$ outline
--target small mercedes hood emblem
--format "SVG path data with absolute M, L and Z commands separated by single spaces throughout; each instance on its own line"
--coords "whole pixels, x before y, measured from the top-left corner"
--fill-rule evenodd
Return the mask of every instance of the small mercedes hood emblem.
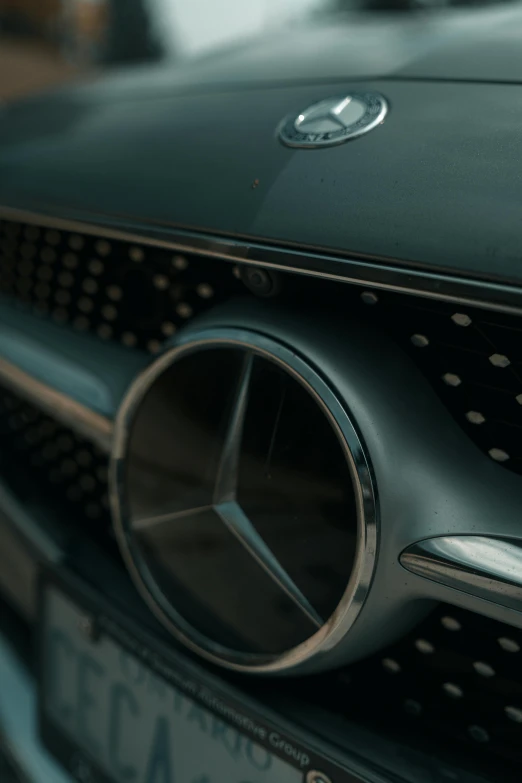
M 279 127 L 279 136 L 282 142 L 288 146 L 307 148 L 315 148 L 336 145 L 365 134 L 383 122 L 389 108 L 384 97 L 377 93 L 372 92 L 354 93 L 348 95 L 332 97 L 313 104 L 297 115 L 289 115 Z

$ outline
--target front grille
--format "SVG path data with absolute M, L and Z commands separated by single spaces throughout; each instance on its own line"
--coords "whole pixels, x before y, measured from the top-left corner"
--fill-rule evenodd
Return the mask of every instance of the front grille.
M 109 505 L 107 490 L 108 466 L 107 456 L 96 446 L 4 388 L 0 388 L 0 473 L 17 495 L 26 500 L 32 495 L 35 502 L 42 503 L 55 514 L 74 520 L 89 530 L 95 539 L 106 541 L 110 528 Z
M 119 341 L 125 346 L 143 349 L 153 354 L 159 352 L 163 342 L 192 318 L 241 288 L 230 265 L 156 249 L 151 249 L 116 241 L 0 221 L 0 293 L 15 300 L 35 313 L 76 330 L 92 332 L 102 339 Z
M 76 330 L 93 332 L 104 340 L 113 340 L 154 353 L 160 352 L 163 342 L 191 319 L 226 298 L 246 292 L 236 268 L 226 262 L 78 234 L 0 220 L 0 293 L 41 315 Z M 522 475 L 522 319 L 515 316 L 394 293 L 367 291 L 354 287 L 296 277 L 286 277 L 282 296 L 314 312 L 319 307 L 331 308 L 337 300 L 339 309 L 374 323 L 393 337 L 412 356 L 463 430 L 489 458 Z
M 295 681 L 295 689 L 333 710 L 376 727 L 388 736 L 437 749 L 453 746 L 473 765 L 490 764 L 493 779 L 507 780 L 515 764 L 522 764 L 522 632 L 502 624 L 450 607 L 440 607 L 411 634 L 386 651 L 340 672 Z M 180 327 L 216 303 L 246 291 L 237 269 L 227 262 L 56 230 L 5 222 L 0 223 L 0 293 L 32 312 L 61 324 L 67 329 L 92 332 L 102 340 L 111 340 L 155 354 Z M 485 310 L 289 275 L 283 279 L 282 301 L 312 313 L 326 308 L 369 323 L 391 336 L 404 348 L 417 364 L 464 432 L 487 457 L 522 475 L 522 318 Z M 34 487 L 51 513 L 63 513 L 108 548 L 113 548 L 107 497 L 107 455 L 6 389 L 0 389 L 1 474 L 21 498 L 27 497 L 28 486 Z
M 459 305 L 451 305 L 413 297 L 379 294 L 381 308 L 379 322 L 390 329 L 402 346 L 406 348 L 433 386 L 437 393 L 460 426 L 484 453 L 507 468 L 522 475 L 522 318 Z
M 368 321 L 390 336 L 410 355 L 461 428 L 486 456 L 509 470 L 522 474 L 522 317 L 459 304 L 453 304 L 421 297 L 381 291 L 362 290 L 353 286 L 313 283 L 313 299 L 305 293 L 311 282 L 297 283 L 312 308 L 319 302 L 325 307 L 334 305 L 351 317 Z

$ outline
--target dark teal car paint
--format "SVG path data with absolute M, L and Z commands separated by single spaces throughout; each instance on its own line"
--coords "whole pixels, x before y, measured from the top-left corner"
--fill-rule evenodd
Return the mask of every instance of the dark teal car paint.
M 296 30 L 287 37 L 277 35 L 181 66 L 149 66 L 97 79 L 3 107 L 0 116 L 0 205 L 100 221 L 110 219 L 123 227 L 146 221 L 165 228 L 183 228 L 268 243 L 288 244 L 433 271 L 484 278 L 519 286 L 522 225 L 518 217 L 522 150 L 522 52 L 515 31 L 522 21 L 521 11 L 509 6 L 493 16 L 491 10 L 408 17 L 401 22 L 384 18 L 358 19 L 343 26 Z M 391 104 L 385 123 L 370 134 L 336 148 L 321 150 L 290 150 L 276 139 L 276 127 L 288 113 L 299 111 L 315 101 L 355 89 L 380 91 Z

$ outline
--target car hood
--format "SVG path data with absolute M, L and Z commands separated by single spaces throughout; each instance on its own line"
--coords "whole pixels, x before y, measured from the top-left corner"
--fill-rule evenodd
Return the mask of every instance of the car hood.
M 343 25 L 325 25 L 269 35 L 236 48 L 181 65 L 144 67 L 98 77 L 8 106 L 0 110 L 0 206 L 100 222 L 108 220 L 128 228 L 139 222 L 269 242 L 439 271 L 522 284 L 520 207 L 522 144 L 522 10 L 509 6 L 501 9 L 416 15 L 347 17 Z M 282 118 L 326 97 L 355 91 L 375 90 L 385 95 L 391 109 L 384 124 L 360 139 L 326 150 L 292 150 L 279 143 L 275 131 Z

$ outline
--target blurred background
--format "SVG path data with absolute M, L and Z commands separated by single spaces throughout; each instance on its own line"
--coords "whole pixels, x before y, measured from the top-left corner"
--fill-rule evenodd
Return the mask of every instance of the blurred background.
M 167 59 L 175 62 L 219 47 L 233 44 L 271 28 L 325 19 L 335 14 L 364 10 L 382 10 L 388 12 L 430 12 L 457 5 L 481 5 L 480 0 L 0 0 L 0 100 L 27 94 L 77 77 L 83 74 L 126 64 Z
M 132 63 L 165 59 L 174 60 L 193 56 L 210 49 L 238 41 L 272 26 L 293 22 L 331 4 L 329 0 L 0 0 L 0 100 L 26 94 L 74 78 L 82 73 Z

